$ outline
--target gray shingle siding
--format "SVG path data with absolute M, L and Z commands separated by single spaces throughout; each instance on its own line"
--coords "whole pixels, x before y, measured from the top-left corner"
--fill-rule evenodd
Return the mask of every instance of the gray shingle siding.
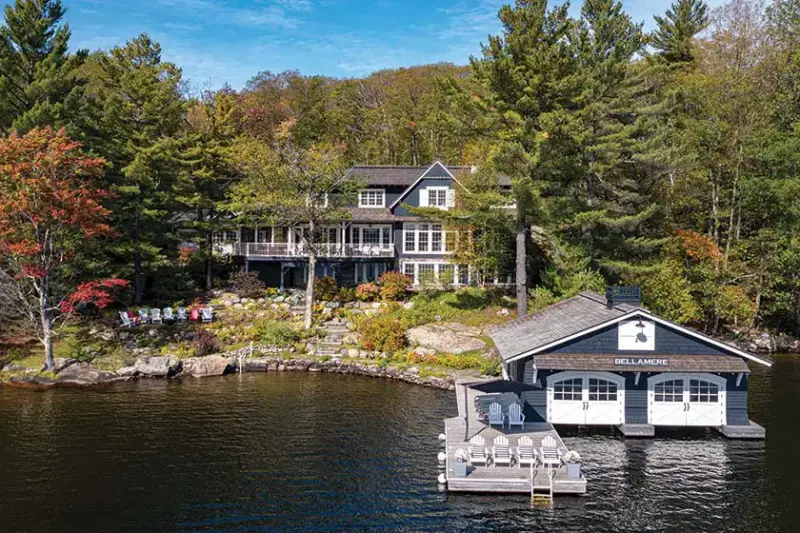
M 645 374 L 641 374 L 638 386 L 635 382 L 635 375 L 625 374 L 625 401 L 624 410 L 625 418 L 624 422 L 628 424 L 648 424 L 648 401 L 647 378 Z
M 393 213 L 398 216 L 413 216 L 410 212 L 403 207 L 403 204 L 416 207 L 420 207 L 420 190 L 429 187 L 445 187 L 452 188 L 453 181 L 449 178 L 426 178 L 417 183 L 415 187 L 410 190 L 406 196 L 402 199 L 400 204 L 393 209 Z
M 726 389 L 727 387 L 727 394 L 726 416 L 728 425 L 749 425 L 749 421 L 747 391 L 747 385 L 748 375 L 743 376 L 741 383 L 737 388 L 736 383 L 736 375 L 732 375 L 727 378 Z
M 527 413 L 532 414 L 533 418 L 529 419 L 526 413 L 526 422 L 542 422 L 546 421 L 547 415 L 547 395 L 546 390 L 540 390 L 538 391 L 526 391 L 522 392 L 522 399 L 527 403 L 530 408 Z

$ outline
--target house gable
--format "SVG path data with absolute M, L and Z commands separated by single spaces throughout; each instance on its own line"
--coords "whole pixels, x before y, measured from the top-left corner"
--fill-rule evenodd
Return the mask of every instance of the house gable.
M 390 205 L 390 209 L 396 214 L 400 216 L 407 216 L 409 215 L 405 209 L 395 211 L 402 202 L 412 206 L 417 207 L 423 206 L 420 200 L 420 189 L 430 187 L 445 187 L 449 189 L 453 189 L 453 183 L 457 181 L 451 172 L 441 162 L 436 161 L 410 186 Z

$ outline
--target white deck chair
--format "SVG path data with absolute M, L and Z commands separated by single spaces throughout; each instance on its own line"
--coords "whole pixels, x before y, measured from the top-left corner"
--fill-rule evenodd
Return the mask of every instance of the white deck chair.
M 508 439 L 502 435 L 495 438 L 492 450 L 493 464 L 494 466 L 503 465 L 510 466 L 512 458 L 511 451 L 509 446 Z
M 210 307 L 203 307 L 201 310 L 201 314 L 202 322 L 207 323 L 209 323 L 213 321 L 213 309 Z
M 470 441 L 468 449 L 470 464 L 475 465 L 479 464 L 485 466 L 488 461 L 488 451 L 485 445 L 485 441 L 482 436 L 476 435 Z
M 134 320 L 131 319 L 128 315 L 126 311 L 120 311 L 119 314 L 122 321 L 124 327 L 130 328 L 136 325 Z
M 490 404 L 489 408 L 488 419 L 490 427 L 494 425 L 499 424 L 502 428 L 504 424 L 505 417 L 502 411 L 502 407 L 500 403 L 495 402 L 495 403 Z
M 538 455 L 531 438 L 527 436 L 523 436 L 519 439 L 516 454 L 518 467 L 522 467 L 523 465 L 530 466 L 535 466 L 538 460 L 537 457 Z
M 151 323 L 163 323 L 162 321 L 161 310 L 158 308 L 152 308 L 150 311 L 151 319 L 150 317 Z
M 184 307 L 178 307 L 177 310 L 177 321 L 182 322 L 186 322 L 188 318 L 187 317 L 187 309 Z
M 548 435 L 542 439 L 540 451 L 541 460 L 543 465 L 549 468 L 559 468 L 561 464 L 561 452 L 558 448 L 555 440 L 552 436 Z
M 163 319 L 166 321 L 173 322 L 175 321 L 175 317 L 173 313 L 173 309 L 171 307 L 167 307 L 163 309 Z
M 508 417 L 508 423 L 509 429 L 514 425 L 521 426 L 519 427 L 524 428 L 524 423 L 525 417 L 522 411 L 521 406 L 517 403 L 513 403 L 509 406 Z
M 139 318 L 140 316 L 141 323 L 148 323 L 150 322 L 150 318 L 147 309 L 139 309 L 138 312 Z

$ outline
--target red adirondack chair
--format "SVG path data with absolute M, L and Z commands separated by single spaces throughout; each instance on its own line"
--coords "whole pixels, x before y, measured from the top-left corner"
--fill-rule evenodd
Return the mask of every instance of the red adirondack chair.
M 190 309 L 189 316 L 189 320 L 192 321 L 199 321 L 200 319 L 200 309 L 195 307 Z

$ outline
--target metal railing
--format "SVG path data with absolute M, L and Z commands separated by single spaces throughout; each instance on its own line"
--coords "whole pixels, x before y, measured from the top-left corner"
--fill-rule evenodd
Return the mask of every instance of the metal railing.
M 233 247 L 233 255 L 248 257 L 275 257 L 302 258 L 308 256 L 308 246 L 300 243 L 279 243 L 275 244 L 263 243 L 235 243 Z M 318 257 L 379 258 L 391 258 L 395 256 L 394 245 L 370 245 L 334 244 L 320 244 L 315 247 Z

